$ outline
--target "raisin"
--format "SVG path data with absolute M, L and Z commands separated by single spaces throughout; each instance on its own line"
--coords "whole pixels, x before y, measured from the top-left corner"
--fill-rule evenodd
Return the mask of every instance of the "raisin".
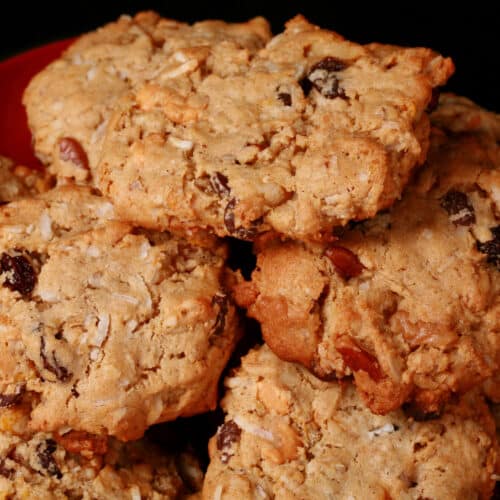
M 221 426 L 217 434 L 217 446 L 218 450 L 223 452 L 226 449 L 231 447 L 232 443 L 239 442 L 241 435 L 241 429 L 233 420 L 229 420 Z M 230 457 L 227 453 L 222 453 L 221 461 L 226 464 Z
M 4 252 L 0 258 L 0 274 L 6 273 L 6 276 L 3 285 L 13 291 L 16 291 L 25 296 L 30 295 L 36 285 L 36 274 L 34 269 L 27 256 L 19 254 L 14 255 L 10 255 Z M 19 250 L 15 249 L 17 253 Z
M 45 338 L 42 336 L 40 339 L 40 355 L 43 362 L 44 368 L 55 375 L 58 380 L 65 382 L 69 380 L 73 376 L 64 366 L 60 365 L 53 350 L 48 357 L 45 348 Z
M 354 347 L 337 347 L 338 352 L 340 353 L 345 363 L 353 372 L 360 371 L 365 371 L 373 381 L 378 382 L 383 378 L 384 378 L 383 373 L 376 357 L 366 351 L 355 345 Z
M 20 403 L 22 399 L 23 395 L 25 391 L 25 386 L 26 385 L 22 384 L 17 386 L 15 392 L 11 394 L 0 394 L 0 408 L 4 408 L 14 406 Z
M 62 479 L 62 474 L 54 459 L 52 455 L 56 450 L 57 446 L 56 442 L 52 439 L 48 439 L 38 445 L 36 449 L 39 460 L 42 467 L 47 470 L 50 475 L 55 476 L 59 479 Z
M 301 87 L 305 97 L 307 97 L 309 94 L 313 86 L 310 80 L 306 77 L 299 81 L 299 84 Z
M 292 99 L 290 94 L 285 92 L 281 92 L 279 93 L 278 94 L 278 99 L 286 106 L 291 106 L 292 104 Z
M 212 188 L 221 198 L 229 196 L 231 191 L 228 182 L 228 178 L 223 174 L 219 172 L 216 172 L 210 176 L 210 184 Z
M 5 461 L 0 461 L 0 476 L 2 476 L 8 479 L 12 479 L 14 477 L 15 471 L 12 469 L 8 469 L 5 465 Z
M 60 139 L 58 143 L 59 149 L 59 156 L 61 160 L 69 162 L 79 168 L 87 170 L 89 169 L 89 167 L 87 155 L 83 148 L 79 142 L 73 138 L 69 137 L 65 137 Z
M 440 203 L 441 207 L 450 215 L 450 220 L 456 225 L 468 226 L 476 222 L 473 206 L 470 203 L 466 194 L 455 190 L 450 190 L 441 198 Z
M 477 247 L 479 251 L 487 255 L 487 262 L 493 265 L 500 270 L 500 226 L 496 226 L 495 228 L 490 228 L 493 235 L 492 239 L 484 243 L 480 242 L 477 243 Z
M 314 65 L 309 72 L 306 79 L 325 97 L 331 99 L 339 97 L 343 99 L 347 99 L 344 89 L 341 87 L 338 79 L 336 73 L 344 70 L 348 66 L 345 62 L 334 57 L 327 57 Z
M 254 226 L 246 228 L 240 227 L 237 228 L 235 225 L 234 214 L 234 209 L 236 205 L 236 199 L 232 198 L 226 206 L 224 213 L 224 221 L 226 228 L 231 235 L 237 238 L 245 240 L 252 240 L 257 236 L 258 232 L 257 226 L 262 222 L 261 217 L 253 222 Z
M 356 255 L 350 250 L 341 246 L 330 246 L 325 252 L 325 254 L 333 264 L 336 270 L 343 278 L 347 280 L 353 277 L 355 277 L 361 274 L 363 270 L 363 266 Z
M 212 299 L 212 307 L 218 306 L 218 311 L 217 315 L 211 335 L 218 336 L 224 332 L 226 320 L 226 316 L 228 312 L 228 299 L 227 295 L 223 294 L 215 294 Z

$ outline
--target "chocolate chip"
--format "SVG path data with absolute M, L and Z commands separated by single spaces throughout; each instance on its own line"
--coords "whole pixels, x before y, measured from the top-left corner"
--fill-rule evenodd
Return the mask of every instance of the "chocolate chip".
M 217 434 L 217 446 L 218 450 L 222 452 L 227 449 L 231 447 L 232 443 L 239 442 L 241 435 L 241 429 L 233 420 L 229 420 L 222 425 L 219 430 Z M 227 453 L 222 453 L 221 460 L 223 463 L 227 463 L 230 457 Z
M 11 394 L 0 394 L 0 408 L 5 408 L 13 406 L 20 403 L 24 394 L 26 389 L 25 384 L 21 384 L 16 387 L 15 391 Z
M 58 143 L 59 149 L 59 156 L 61 160 L 69 162 L 79 168 L 87 170 L 89 169 L 87 154 L 79 142 L 73 138 L 69 137 L 65 137 L 60 139 Z
M 279 93 L 278 94 L 278 99 L 286 106 L 291 106 L 292 104 L 292 99 L 290 94 L 285 92 L 281 92 Z
M 221 198 L 229 196 L 231 191 L 228 182 L 228 178 L 223 174 L 219 172 L 214 172 L 210 177 L 210 184 L 212 188 Z
M 337 272 L 346 280 L 361 274 L 363 270 L 363 266 L 356 255 L 350 249 L 340 246 L 331 246 L 325 252 L 325 254 L 333 264 Z
M 226 228 L 230 234 L 236 238 L 247 240 L 251 240 L 255 238 L 258 234 L 258 230 L 257 226 L 262 223 L 262 217 L 252 222 L 252 226 L 247 228 L 239 227 L 235 227 L 234 209 L 236 205 L 236 199 L 232 197 L 229 201 L 224 211 L 224 221 Z
M 0 258 L 0 274 L 6 274 L 3 285 L 13 291 L 16 291 L 25 296 L 31 294 L 36 284 L 36 273 L 29 259 L 29 255 L 26 251 L 23 255 L 22 251 L 15 249 L 16 254 L 14 256 L 4 252 Z
M 57 450 L 57 446 L 56 442 L 52 439 L 48 439 L 43 442 L 39 443 L 36 449 L 39 460 L 42 467 L 47 470 L 50 475 L 55 476 L 59 479 L 62 479 L 62 474 L 53 457 L 53 453 Z
M 491 231 L 493 235 L 492 239 L 484 243 L 480 242 L 477 243 L 477 247 L 479 251 L 487 255 L 487 262 L 493 265 L 500 270 L 500 226 L 495 226 L 497 227 L 491 228 Z
M 71 390 L 71 393 L 73 397 L 78 398 L 80 395 L 76 388 L 76 384 L 75 386 L 74 384 Z
M 459 191 L 454 190 L 450 190 L 441 198 L 440 203 L 441 207 L 450 215 L 450 220 L 456 225 L 468 226 L 476 222 L 473 206 L 469 202 L 467 195 Z
M 65 382 L 69 380 L 73 376 L 64 366 L 60 365 L 55 355 L 55 352 L 53 351 L 47 355 L 46 350 L 45 338 L 42 336 L 40 339 L 40 355 L 43 362 L 44 368 L 55 375 L 58 380 Z
M 339 80 L 336 73 L 344 70 L 348 67 L 347 63 L 334 57 L 326 57 L 314 65 L 309 72 L 306 79 L 325 97 L 331 99 L 339 97 L 343 99 L 347 99 L 344 89 L 340 85 Z

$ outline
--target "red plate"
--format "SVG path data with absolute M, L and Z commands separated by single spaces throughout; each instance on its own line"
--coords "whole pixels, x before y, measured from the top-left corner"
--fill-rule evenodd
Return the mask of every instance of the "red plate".
M 22 102 L 22 94 L 32 77 L 60 55 L 64 49 L 68 47 L 74 39 L 70 38 L 45 45 L 0 62 L 0 155 L 8 156 L 18 162 L 31 167 L 39 168 L 41 165 L 34 155 L 31 146 L 31 136 L 27 124 L 26 114 Z

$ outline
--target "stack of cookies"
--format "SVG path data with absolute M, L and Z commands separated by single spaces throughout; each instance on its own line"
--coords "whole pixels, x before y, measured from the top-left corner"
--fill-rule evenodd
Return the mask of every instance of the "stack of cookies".
M 437 92 L 453 73 L 453 63 L 429 49 L 352 43 L 297 16 L 274 38 L 264 18 L 237 24 L 209 20 L 189 26 L 148 12 L 121 19 L 82 37 L 32 81 L 23 94 L 36 155 L 48 168 L 40 174 L 0 159 L 0 344 L 0 498 L 158 499 L 195 497 L 206 499 L 490 499 L 500 467 L 495 421 L 500 395 L 496 382 L 500 374 L 500 117 L 461 97 Z M 153 425 L 218 409 L 225 415 L 210 443 L 208 470 L 199 461 L 200 450 L 160 448 L 143 434 Z M 260 323 L 263 339 L 241 355 L 249 337 L 247 316 Z M 251 247 L 257 258 L 250 274 L 240 272 L 251 264 L 240 241 Z

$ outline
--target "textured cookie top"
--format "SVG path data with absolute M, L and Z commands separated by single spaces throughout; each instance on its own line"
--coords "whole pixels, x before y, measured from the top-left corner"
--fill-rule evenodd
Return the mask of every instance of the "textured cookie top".
M 323 379 L 354 373 L 355 381 L 367 404 L 375 413 L 385 413 L 400 406 L 404 401 L 413 400 L 425 411 L 436 411 L 453 392 L 464 392 L 498 371 L 500 364 L 500 293 L 499 264 L 500 150 L 494 133 L 482 133 L 475 120 L 473 131 L 452 132 L 441 129 L 434 130 L 427 166 L 419 174 L 399 203 L 389 212 L 350 228 L 332 239 L 329 245 L 307 245 L 295 242 L 263 241 L 257 257 L 257 268 L 250 283 L 242 282 L 237 289 L 237 299 L 262 325 L 265 340 L 281 358 L 302 363 Z M 439 115 L 441 119 L 454 101 L 445 96 Z M 470 111 L 477 118 L 493 116 L 476 107 Z
M 32 200 L 36 217 L 30 217 L 29 201 L 13 203 L 0 210 L 0 335 L 2 346 L 0 369 L 0 395 L 7 397 L 20 391 L 28 391 L 40 395 L 33 411 L 31 424 L 35 430 L 57 431 L 67 427 L 96 434 L 110 434 L 125 440 L 139 438 L 147 427 L 155 423 L 212 409 L 215 405 L 218 378 L 230 354 L 237 335 L 235 311 L 225 292 L 227 273 L 224 265 L 225 249 L 220 243 L 203 249 L 168 233 L 154 233 L 136 229 L 125 223 L 102 219 L 91 220 L 98 213 L 111 214 L 112 205 L 83 188 L 65 188 L 51 191 L 52 199 L 45 210 L 40 209 L 47 201 L 48 195 Z M 68 204 L 64 203 L 70 192 L 79 194 Z
M 132 18 L 126 16 L 78 39 L 63 55 L 60 59 L 51 64 L 33 79 L 24 95 L 29 124 L 33 134 L 36 155 L 60 178 L 73 178 L 79 182 L 90 182 L 91 170 L 96 165 L 106 124 L 118 98 L 139 82 L 175 77 L 176 73 L 183 70 L 182 64 L 186 63 L 191 71 L 190 53 L 209 53 L 214 65 L 240 59 L 244 61 L 270 38 L 268 23 L 259 17 L 246 23 L 232 24 L 219 21 L 207 21 L 189 25 L 160 17 L 153 12 L 143 12 Z
M 112 438 L 100 438 L 83 433 L 67 432 L 63 435 L 29 432 L 29 408 L 25 404 L 8 408 L 0 407 L 0 497 L 5 499 L 18 498 L 40 498 L 45 500 L 75 498 L 84 498 L 89 500 L 108 499 L 176 499 L 199 486 L 197 479 L 201 479 L 202 473 L 194 457 L 186 453 L 172 454 L 162 453 L 152 444 L 144 440 L 123 444 Z
M 97 181 L 101 189 L 113 199 L 123 216 L 148 227 L 167 228 L 172 217 L 191 225 L 211 228 L 219 235 L 229 235 L 244 239 L 254 239 L 258 233 L 271 230 L 296 238 L 320 238 L 325 231 L 354 219 L 369 218 L 399 197 L 413 167 L 423 162 L 427 151 L 429 127 L 425 111 L 432 99 L 434 87 L 444 84 L 453 70 L 452 62 L 425 48 L 408 49 L 374 44 L 363 46 L 345 40 L 340 36 L 312 25 L 299 16 L 288 23 L 285 32 L 275 37 L 256 55 L 242 59 L 219 60 L 206 48 L 178 53 L 177 70 L 152 80 L 122 102 L 108 129 Z
M 0 204 L 2 204 L 21 198 L 33 195 L 48 189 L 50 185 L 50 179 L 45 175 L 41 173 L 20 165 L 16 165 L 14 161 L 0 155 Z
M 410 499 L 436 498 L 488 499 L 495 484 L 491 476 L 494 469 L 497 447 L 494 422 L 485 403 L 477 396 L 469 394 L 456 404 L 449 405 L 440 416 L 426 421 L 419 421 L 400 410 L 382 417 L 372 414 L 363 404 L 350 382 L 322 382 L 298 365 L 279 360 L 265 345 L 243 358 L 241 367 L 226 380 L 227 393 L 222 402 L 227 418 L 209 444 L 211 460 L 205 479 L 203 498 L 211 500 L 270 498 L 289 499 L 378 499 L 387 498 Z

